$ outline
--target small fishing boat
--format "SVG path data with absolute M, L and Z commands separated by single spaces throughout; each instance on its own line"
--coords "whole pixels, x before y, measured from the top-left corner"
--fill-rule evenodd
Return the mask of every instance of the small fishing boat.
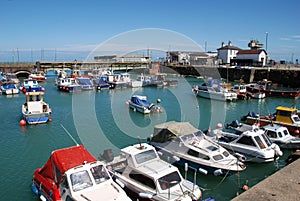
M 5 76 L 5 78 L 7 81 L 15 83 L 17 85 L 21 84 L 20 83 L 20 80 L 19 79 L 15 73 L 6 73 Z
M 237 100 L 237 94 L 234 92 L 229 91 L 228 88 L 225 84 L 221 84 L 219 79 L 209 79 L 208 81 L 199 86 L 197 85 L 193 87 L 193 91 L 197 96 L 209 99 L 223 101 L 232 101 Z
M 261 127 L 265 132 L 265 134 L 269 137 L 272 142 L 278 144 L 281 148 L 286 149 L 291 149 L 295 150 L 300 149 L 300 139 L 299 137 L 295 137 L 291 135 L 286 127 L 274 124 L 271 124 Z
M 58 90 L 68 92 L 72 92 L 81 91 L 81 87 L 77 82 L 75 78 L 71 77 L 66 77 L 64 78 L 62 77 L 57 79 L 56 84 L 58 88 Z
M 29 125 L 30 124 L 38 124 L 45 123 L 52 119 L 51 114 L 52 112 L 48 104 L 44 102 L 44 92 L 40 91 L 36 91 L 38 92 L 26 92 L 26 101 L 22 106 L 22 113 L 23 117 Z
M 237 119 L 230 124 L 227 124 L 227 128 L 232 130 L 236 132 L 234 133 L 240 134 L 248 130 L 252 130 L 255 126 L 260 129 L 264 130 L 265 134 L 269 137 L 270 141 L 278 145 L 279 145 L 280 148 L 285 149 L 292 149 L 297 150 L 295 149 L 300 149 L 300 138 L 292 136 L 286 127 L 275 124 L 270 124 L 260 127 L 256 126 L 258 125 L 253 125 L 251 126 L 247 124 L 239 123 Z
M 17 86 L 14 82 L 9 81 L 7 82 L 2 82 L 1 87 L 0 85 L 0 89 L 2 93 L 2 94 L 7 95 L 12 95 L 19 94 L 20 92 L 20 91 Z
M 42 167 L 35 170 L 33 175 L 33 179 L 32 191 L 43 201 L 66 201 L 70 200 L 87 201 L 98 201 L 102 200 L 109 201 L 127 201 L 131 200 L 126 194 L 124 190 L 116 183 L 112 179 L 103 163 L 99 161 L 86 150 L 84 146 L 79 145 L 71 147 L 59 149 L 52 152 L 50 157 L 46 163 Z
M 299 135 L 300 129 L 300 119 L 298 115 L 298 111 L 297 108 L 291 107 L 280 106 L 276 107 L 276 112 L 273 114 L 262 116 L 257 114 L 253 112 L 250 112 L 246 115 L 242 117 L 241 116 L 241 120 L 246 121 L 247 124 L 252 125 L 258 123 L 261 125 L 259 126 L 264 126 L 272 123 L 287 127 L 290 133 L 295 135 Z
M 122 148 L 119 156 L 114 157 L 112 150 L 106 150 L 99 158 L 107 164 L 108 169 L 114 178 L 122 182 L 125 186 L 126 192 L 139 199 L 143 199 L 159 201 L 176 200 L 188 201 L 195 200 L 199 200 L 202 194 L 198 185 L 183 178 L 176 167 L 160 159 L 159 156 L 154 147 L 146 143 L 141 143 Z
M 148 139 L 148 143 L 155 147 L 160 154 L 161 152 L 161 158 L 171 163 L 176 163 L 184 167 L 187 164 L 205 174 L 221 175 L 242 171 L 246 169 L 246 166 L 235 157 L 229 153 L 226 149 L 214 142 L 201 131 L 192 126 L 189 122 L 179 122 L 172 121 L 161 124 L 155 126 L 153 135 Z M 177 157 L 181 160 L 176 160 Z
M 31 73 L 28 77 L 30 79 L 32 79 L 40 82 L 45 81 L 46 81 L 46 76 L 44 72 L 42 71 L 35 71 Z
M 269 138 L 265 135 L 264 131 L 255 127 L 251 130 L 246 131 L 240 134 L 222 131 L 221 127 L 211 131 L 210 135 L 216 142 L 228 150 L 234 153 L 238 153 L 243 155 L 243 160 L 247 162 L 251 162 L 262 163 L 274 161 L 278 157 L 282 156 L 282 152 L 279 146 L 271 142 Z
M 146 114 L 158 112 L 162 112 L 162 109 L 158 106 L 153 104 L 148 101 L 146 96 L 137 95 L 133 95 L 129 101 L 128 102 L 129 108 L 131 108 L 135 111 L 142 112 L 140 113 Z
M 34 91 L 32 92 L 37 91 L 44 91 L 44 88 L 40 85 L 39 84 L 37 80 L 29 79 L 24 79 L 23 82 L 22 86 L 20 86 L 20 90 L 24 93 Z
M 95 78 L 93 79 L 93 83 L 96 89 L 99 90 L 106 90 L 110 89 L 111 85 L 106 82 L 107 76 L 99 76 L 101 77 Z
M 111 88 L 126 88 L 128 87 L 130 82 L 131 82 L 130 74 L 126 73 L 123 73 L 119 74 L 113 74 L 107 75 L 107 80 L 105 81 L 111 85 Z
M 178 84 L 178 80 L 172 79 L 167 79 L 165 74 L 156 74 L 158 75 L 151 76 L 151 81 L 150 86 L 160 87 L 171 86 L 177 86 Z
M 291 90 L 282 88 L 283 89 L 271 87 L 273 86 L 272 81 L 265 79 L 256 83 L 253 83 L 246 85 L 247 91 L 253 93 L 258 92 L 262 92 L 266 94 L 266 96 L 274 97 L 293 98 L 298 98 L 300 95 L 300 90 L 298 89 Z
M 93 84 L 90 78 L 84 77 L 77 77 L 77 81 L 79 85 L 80 85 L 82 90 L 93 90 L 94 88 Z

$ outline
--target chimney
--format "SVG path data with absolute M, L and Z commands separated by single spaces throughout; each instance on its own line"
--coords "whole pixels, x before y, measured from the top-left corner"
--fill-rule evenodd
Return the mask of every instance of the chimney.
M 221 45 L 221 47 L 224 47 L 224 42 L 222 42 Z
M 232 46 L 232 42 L 230 40 L 228 43 L 228 46 Z

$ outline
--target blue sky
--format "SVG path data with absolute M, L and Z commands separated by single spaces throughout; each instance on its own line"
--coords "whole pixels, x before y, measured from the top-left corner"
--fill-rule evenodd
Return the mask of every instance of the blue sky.
M 195 42 L 204 48 L 206 42 L 206 50 L 213 51 L 220 47 L 222 40 L 226 43 L 231 40 L 234 46 L 246 49 L 248 42 L 252 39 L 257 39 L 264 44 L 266 40 L 266 32 L 268 32 L 268 53 L 271 59 L 291 61 L 300 58 L 300 34 L 299 17 L 300 0 L 267 0 L 263 1 L 259 0 L 244 1 L 238 0 L 215 0 L 209 1 L 193 0 L 187 1 L 167 0 L 163 1 L 157 0 L 146 1 L 138 0 L 117 1 L 83 0 L 79 1 L 65 0 L 0 0 L 0 61 L 10 62 L 18 57 L 22 60 L 33 61 L 41 59 L 53 60 L 84 59 L 95 47 L 123 34 L 136 30 L 155 28 L 177 33 Z M 145 38 L 145 48 L 152 48 L 152 43 Z M 170 42 L 169 49 L 176 50 L 177 46 Z

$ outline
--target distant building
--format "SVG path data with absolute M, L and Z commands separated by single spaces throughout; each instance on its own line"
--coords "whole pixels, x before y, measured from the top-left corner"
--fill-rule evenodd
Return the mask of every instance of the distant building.
M 151 61 L 151 57 L 146 57 L 142 55 L 136 54 L 128 54 L 126 55 L 118 56 L 114 55 L 104 56 L 95 56 L 94 59 L 95 62 L 104 63 L 116 63 L 114 62 L 123 63 L 146 63 Z
M 218 49 L 218 56 L 219 64 L 229 64 L 232 66 L 265 66 L 267 62 L 267 53 L 264 49 L 260 49 L 264 46 L 257 40 L 251 40 L 247 45 L 251 48 L 247 50 L 243 50 L 237 47 L 233 46 L 230 40 L 228 43 L 229 44 L 225 46 L 223 41 L 222 43 L 222 47 Z
M 208 65 L 211 57 L 207 54 L 204 52 L 186 52 L 175 51 L 171 52 L 167 52 L 167 61 L 170 63 L 184 65 Z
M 112 55 L 108 56 L 95 56 L 94 59 L 95 62 L 104 63 L 112 63 L 116 62 L 116 55 Z
M 267 54 L 265 50 L 261 49 L 251 49 L 249 50 L 239 50 L 237 54 L 235 62 L 236 62 L 236 65 L 243 66 L 265 66 L 266 64 L 267 58 Z
M 220 64 L 230 64 L 232 59 L 236 59 L 236 55 L 239 50 L 241 50 L 240 48 L 233 46 L 231 40 L 230 42 L 229 40 L 228 45 L 224 45 L 224 42 L 222 42 L 221 48 L 219 48 L 217 49 L 218 53 L 218 59 Z

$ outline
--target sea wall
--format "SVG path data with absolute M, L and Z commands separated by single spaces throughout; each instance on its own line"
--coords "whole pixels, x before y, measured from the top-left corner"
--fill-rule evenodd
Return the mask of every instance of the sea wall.
M 279 86 L 295 88 L 300 88 L 300 68 L 295 68 L 291 69 L 285 68 L 277 68 L 273 67 L 267 68 L 268 67 L 260 68 L 236 68 L 214 67 L 208 67 L 204 66 L 200 67 L 182 66 L 160 66 L 160 72 L 167 73 L 172 73 L 176 72 L 182 75 L 189 76 L 197 76 L 212 77 L 216 78 L 220 77 L 224 79 L 228 79 L 228 81 L 235 81 L 242 80 L 246 83 L 253 82 L 265 79 L 271 80 L 274 83 L 278 84 Z

